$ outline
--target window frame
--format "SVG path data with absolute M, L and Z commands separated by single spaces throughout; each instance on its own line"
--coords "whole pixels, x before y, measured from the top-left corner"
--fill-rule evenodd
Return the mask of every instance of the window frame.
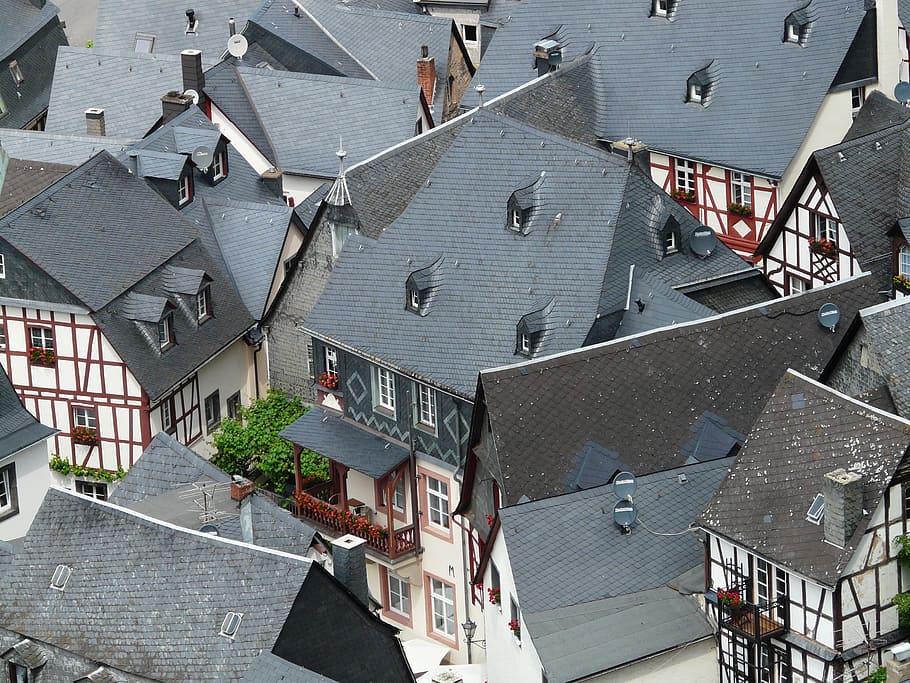
M 31 670 L 24 666 L 8 660 L 7 665 L 7 673 L 10 683 L 32 683 Z M 24 671 L 24 677 L 19 676 Z
M 324 362 L 325 366 L 324 371 L 330 374 L 338 374 L 337 368 L 338 366 L 337 349 L 329 346 L 324 346 Z
M 753 176 L 739 171 L 730 170 L 730 181 L 729 179 L 731 203 L 739 204 L 745 207 L 751 208 L 753 204 L 752 188 Z
M 446 643 L 454 643 L 457 648 L 457 605 L 455 585 L 431 574 L 425 574 L 428 600 L 426 600 L 428 622 L 427 634 Z M 443 630 L 437 630 L 437 614 L 441 619 Z M 437 583 L 442 593 L 436 593 Z M 451 623 L 451 634 L 447 627 Z M 437 612 L 437 606 L 441 607 L 441 611 Z M 447 591 L 452 597 L 446 596 Z M 450 608 L 451 614 L 446 608 Z
M 410 619 L 411 615 L 412 603 L 410 585 L 407 579 L 391 571 L 388 571 L 387 578 L 387 588 L 388 610 L 402 617 Z M 398 603 L 402 606 L 396 608 L 394 598 L 397 594 Z M 394 589 L 393 584 L 397 584 L 397 593 Z
M 509 218 L 509 229 L 515 232 L 521 232 L 523 225 L 523 211 L 518 207 L 510 209 Z
M 212 181 L 216 182 L 226 177 L 227 175 L 226 170 L 226 152 L 222 150 L 214 155 L 212 162 Z
M 220 425 L 221 417 L 220 391 L 217 389 L 204 398 L 203 414 L 206 422 L 206 428 L 209 433 Z
M 356 228 L 352 229 L 345 226 L 333 225 L 331 230 L 332 242 L 332 250 L 333 258 L 336 259 L 340 257 L 346 242 L 352 235 L 359 234 L 359 232 Z M 345 234 L 341 235 L 342 230 Z
M 6 279 L 6 270 L 5 255 L 2 253 L 0 253 L 0 279 Z
M 449 483 L 432 476 L 428 475 L 426 483 L 427 499 L 427 518 L 429 524 L 437 528 L 447 531 L 451 531 L 451 517 L 449 493 Z M 434 513 L 438 515 L 439 521 L 434 520 Z M 430 484 L 435 482 L 436 489 Z
M 695 167 L 695 163 L 686 159 L 678 158 L 675 161 L 674 177 L 675 189 L 686 192 L 695 192 L 696 186 Z
M 421 295 L 420 290 L 415 287 L 407 287 L 407 306 L 408 310 L 419 313 L 421 305 Z
M 5 351 L 7 348 L 7 344 L 6 327 L 0 322 L 0 351 Z
M 816 211 L 810 211 L 812 233 L 811 237 L 817 240 L 823 239 L 831 241 L 837 244 L 838 240 L 839 224 L 839 220 Z
M 668 17 L 671 7 L 671 0 L 652 0 L 652 16 L 664 17 Z
M 29 325 L 29 336 L 30 348 L 41 348 L 45 350 L 55 351 L 54 336 L 54 331 L 52 327 L 38 326 L 33 326 Z M 36 340 L 36 332 L 40 332 L 40 344 Z
M 392 416 L 396 415 L 396 388 L 395 373 L 381 366 L 375 366 L 377 382 L 376 389 L 376 404 L 375 408 Z
M 172 313 L 169 312 L 160 319 L 157 324 L 159 350 L 164 351 L 172 347 L 176 342 L 174 330 L 174 322 Z
M 97 409 L 93 406 L 88 406 L 74 405 L 72 408 L 72 419 L 74 427 L 81 427 L 87 429 L 98 430 L 98 420 Z
M 517 621 L 519 625 L 519 634 L 517 635 L 512 631 L 511 633 L 513 638 L 520 644 L 522 640 L 520 635 L 522 630 L 520 626 L 521 624 L 521 610 L 514 596 L 510 594 L 509 597 L 510 615 L 510 623 L 513 621 Z
M 153 54 L 156 40 L 156 35 L 140 32 L 135 33 L 134 48 L 134 52 L 142 54 Z M 149 43 L 149 47 L 147 51 L 142 51 L 138 49 L 141 41 Z
M 239 413 L 239 408 L 242 408 L 241 392 L 237 391 L 226 399 L 226 410 L 228 418 L 233 419 L 238 419 Z
M 666 255 L 678 252 L 678 248 L 676 240 L 676 233 L 672 230 L 668 230 L 664 237 L 664 254 Z
M 186 173 L 181 176 L 178 181 L 178 207 L 182 207 L 188 204 L 192 198 L 192 180 L 190 174 Z
M 213 317 L 211 297 L 211 284 L 205 284 L 199 291 L 196 296 L 196 307 L 197 323 L 202 323 Z
M 851 109 L 854 119 L 864 104 L 866 99 L 866 87 L 863 85 L 851 88 Z
M 25 77 L 17 60 L 14 59 L 10 61 L 8 66 L 9 70 L 17 89 L 25 82 Z
M 898 249 L 898 274 L 910 279 L 910 246 L 904 245 Z
M 791 273 L 788 273 L 787 278 L 787 295 L 793 295 L 805 293 L 811 289 L 809 282 L 802 278 Z M 794 287 L 794 283 L 799 283 L 799 287 Z
M 474 24 L 461 24 L 462 32 L 462 37 L 465 43 L 475 44 L 479 42 L 479 29 L 478 25 Z M 467 34 L 468 29 L 473 29 L 474 37 L 470 39 Z
M 76 479 L 74 483 L 76 492 L 82 495 L 98 500 L 108 501 L 108 485 L 104 482 L 91 481 Z
M 171 396 L 162 401 L 160 406 L 161 422 L 161 429 L 169 434 L 174 434 L 176 431 L 175 406 L 173 397 Z
M 418 382 L 418 425 L 426 428 L 435 431 L 437 427 L 437 392 L 433 387 Z
M 16 474 L 15 462 L 10 462 L 9 464 L 0 466 L 0 519 L 5 519 L 13 516 L 19 513 L 18 496 L 18 490 Z
M 531 356 L 531 350 L 532 344 L 531 339 L 531 335 L 525 332 L 519 332 L 519 342 L 518 346 L 520 354 L 527 356 Z

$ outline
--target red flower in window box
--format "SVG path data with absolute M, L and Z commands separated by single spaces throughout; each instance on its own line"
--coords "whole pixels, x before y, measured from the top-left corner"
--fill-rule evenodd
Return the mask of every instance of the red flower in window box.
M 811 252 L 827 256 L 834 256 L 837 252 L 837 245 L 834 241 L 824 238 L 815 239 L 814 237 L 809 240 L 809 247 Z
M 899 289 L 910 292 L 910 281 L 907 277 L 902 274 L 893 277 L 892 280 L 896 288 Z
M 694 203 L 696 200 L 696 194 L 694 190 L 677 189 L 672 191 L 671 195 L 675 200 L 683 202 Z
M 509 629 L 511 630 L 513 634 L 516 638 L 520 639 L 521 635 L 520 621 L 517 619 L 511 620 L 508 624 Z
M 486 520 L 489 527 L 492 528 L 493 525 L 495 520 L 493 516 L 488 514 L 486 516 Z
M 337 389 L 339 381 L 337 373 L 324 372 L 317 378 L 317 383 L 322 387 L 333 390 Z
M 97 430 L 85 427 L 77 426 L 72 429 L 71 435 L 74 442 L 78 444 L 91 446 L 97 444 L 98 440 Z
M 734 202 L 728 205 L 728 212 L 737 215 L 745 217 L 749 217 L 753 216 L 753 211 L 751 207 L 738 203 Z
M 489 602 L 492 604 L 497 605 L 501 604 L 501 588 L 488 588 L 487 590 L 489 598 Z
M 717 597 L 718 601 L 729 607 L 739 607 L 744 605 L 739 592 L 735 590 L 717 589 Z
M 29 356 L 31 364 L 46 367 L 52 367 L 55 365 L 57 357 L 53 350 L 40 347 L 32 347 L 29 351 Z

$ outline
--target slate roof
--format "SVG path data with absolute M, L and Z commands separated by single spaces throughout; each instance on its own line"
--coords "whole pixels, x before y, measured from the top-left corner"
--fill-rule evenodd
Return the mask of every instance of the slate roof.
M 676 291 L 655 275 L 646 273 L 638 276 L 633 275 L 629 292 L 630 307 L 624 314 L 616 337 L 621 337 L 644 333 L 650 330 L 671 325 L 713 316 L 716 312 Z M 644 305 L 643 311 L 636 305 L 639 301 Z
M 699 519 L 703 527 L 727 537 L 762 555 L 826 586 L 833 586 L 842 575 L 898 466 L 904 460 L 910 447 L 910 422 L 866 405 L 789 370 L 778 384 L 754 426 L 729 476 Z M 852 538 L 844 549 L 824 541 L 824 524 L 816 525 L 806 520 L 806 514 L 816 494 L 822 492 L 824 475 L 840 467 L 864 475 L 863 508 L 870 513 L 862 517 Z
M 0 624 L 31 638 L 62 647 L 91 660 L 147 678 L 174 681 L 217 681 L 240 678 L 252 661 L 262 653 L 296 642 L 301 646 L 294 656 L 276 653 L 333 679 L 356 681 L 369 680 L 358 654 L 384 674 L 382 681 L 410 680 L 391 628 L 377 621 L 317 565 L 301 558 L 174 527 L 112 505 L 55 488 L 50 490 L 32 525 L 23 548 L 1 580 L 5 598 L 0 608 Z M 230 610 L 244 615 L 234 639 L 219 635 L 220 624 Z M 73 569 L 64 591 L 48 590 L 50 578 L 59 563 Z M 320 612 L 332 613 L 333 619 L 319 619 Z M 318 618 L 319 629 L 307 628 Z
M 296 683 L 341 683 L 314 672 L 305 669 L 275 655 L 270 652 L 265 651 L 252 661 L 242 679 L 242 683 L 281 683 L 286 681 Z
M 502 94 L 532 79 L 537 73 L 531 68 L 533 44 L 550 37 L 563 45 L 563 62 L 570 62 L 596 45 L 595 60 L 599 61 L 596 99 L 605 119 L 595 134 L 609 140 L 623 139 L 631 134 L 656 150 L 775 178 L 781 177 L 802 142 L 825 95 L 831 87 L 864 17 L 864 0 L 814 0 L 812 26 L 804 47 L 782 42 L 784 19 L 794 8 L 793 0 L 773 0 L 759 4 L 704 0 L 681 3 L 671 20 L 650 16 L 642 3 L 600 3 L 595 9 L 584 0 L 554 3 L 547 0 L 530 0 L 511 15 L 511 20 L 498 28 L 473 81 L 485 85 L 487 98 Z M 708 64 L 717 81 L 707 106 L 685 102 L 687 78 Z M 461 101 L 466 106 L 477 104 L 477 96 L 471 87 Z M 729 135 L 717 135 L 717 130 L 736 131 Z M 556 108 L 552 117 L 563 116 L 563 110 Z
M 871 133 L 879 132 L 886 128 L 903 123 L 910 119 L 910 108 L 906 107 L 890 98 L 880 91 L 874 89 L 868 95 L 861 109 L 855 118 L 851 127 L 843 139 L 843 143 Z
M 5 66 L 0 72 L 0 101 L 5 105 L 0 108 L 8 110 L 0 116 L 0 125 L 11 128 L 18 128 L 29 124 L 41 115 L 48 106 L 51 79 L 58 46 L 67 44 L 67 38 L 57 16 L 58 7 L 49 1 L 40 8 L 28 0 L 0 0 L 0 16 L 4 17 L 0 30 L 0 62 Z M 18 85 L 7 67 L 14 58 L 25 80 Z
M 178 55 L 184 49 L 197 49 L 203 52 L 204 59 L 212 63 L 217 62 L 227 49 L 228 31 L 228 19 L 234 16 L 239 30 L 257 6 L 259 0 L 195 0 L 189 4 L 172 0 L 163 0 L 152 5 L 128 0 L 99 0 L 95 33 L 95 49 L 134 52 L 137 32 L 155 36 L 154 54 Z M 190 7 L 194 9 L 199 23 L 196 36 L 185 34 L 187 22 L 185 11 Z
M 612 484 L 500 509 L 501 533 L 506 545 L 522 614 L 549 680 L 571 681 L 711 635 L 711 629 L 693 600 L 666 586 L 704 561 L 704 547 L 695 533 L 659 537 L 651 532 L 676 534 L 690 527 L 726 476 L 733 459 L 723 459 L 639 477 L 634 498 L 641 521 L 628 536 L 613 523 L 612 510 L 617 499 L 612 492 Z M 571 563 L 554 563 L 546 559 L 555 540 L 571 538 L 573 547 L 580 549 Z M 608 636 L 621 632 L 620 643 Z M 680 483 L 679 474 L 685 474 L 686 483 Z
M 910 302 L 905 297 L 898 300 L 863 310 L 860 314 L 865 335 L 865 342 L 877 361 L 877 369 L 884 376 L 897 413 L 902 416 L 910 418 L 910 369 L 906 360 L 906 356 L 901 347 L 901 341 L 910 331 Z
M 59 179 L 74 167 L 68 165 L 48 163 L 40 163 L 10 159 L 5 178 L 0 187 L 0 218 L 14 209 Z
M 82 135 L 57 135 L 45 132 L 7 129 L 0 127 L 0 144 L 12 158 L 16 159 L 76 166 L 88 160 L 102 150 L 115 154 L 125 149 L 133 140 L 126 138 L 86 136 Z
M 161 97 L 170 91 L 182 90 L 182 75 L 179 55 L 142 54 L 129 51 L 106 50 L 99 47 L 91 48 L 62 47 L 59 51 L 54 74 L 46 125 L 47 132 L 58 134 L 84 135 L 86 131 L 85 110 L 96 107 L 104 109 L 106 134 L 117 137 L 140 138 L 147 133 L 161 116 Z M 139 7 L 143 3 L 131 3 Z
M 24 407 L 4 370 L 0 367 L 0 463 L 6 458 L 34 444 L 44 440 L 55 434 L 58 430 L 46 426 L 37 421 Z
M 707 410 L 724 420 L 730 429 L 747 434 L 787 367 L 818 377 L 858 310 L 880 300 L 876 285 L 868 275 L 732 313 L 508 367 L 483 371 L 479 377 L 485 414 L 489 420 L 495 446 L 488 459 L 484 452 L 481 466 L 497 475 L 505 503 L 512 503 L 524 495 L 534 499 L 563 492 L 562 483 L 575 465 L 575 456 L 589 440 L 613 452 L 637 475 L 682 465 L 690 450 L 680 451 L 691 440 L 693 422 Z M 818 325 L 815 312 L 826 301 L 839 305 L 843 321 L 834 334 Z M 470 496 L 471 481 L 465 483 Z
M 251 139 L 261 145 L 260 151 L 285 172 L 331 178 L 338 172 L 335 153 L 341 138 L 350 164 L 368 158 L 395 143 L 412 137 L 421 108 L 417 83 L 401 85 L 368 80 L 240 67 L 234 67 L 233 76 L 225 68 L 206 90 L 216 105 L 221 106 L 220 95 L 226 91 L 225 113 L 237 123 L 255 118 Z M 245 97 L 239 97 L 238 87 Z
M 675 288 L 751 268 L 725 247 L 703 261 L 685 249 L 664 259 L 658 235 L 670 215 L 679 222 L 684 246 L 699 223 L 663 193 L 638 169 L 621 159 L 550 135 L 496 114 L 479 110 L 462 123 L 420 190 L 405 199 L 407 206 L 377 240 L 361 235 L 350 238 L 305 326 L 314 335 L 382 360 L 412 376 L 427 379 L 466 398 L 472 397 L 478 370 L 515 361 L 516 327 L 523 316 L 547 308 L 550 314 L 536 354 L 543 355 L 584 345 L 597 318 L 625 307 L 630 267 L 652 273 Z M 407 277 L 441 258 L 439 285 L 425 315 L 415 315 L 403 306 Z M 527 234 L 517 234 L 506 227 L 506 207 L 512 193 L 534 183 L 536 196 Z M 364 232 L 377 234 L 370 215 L 358 208 L 356 176 L 352 170 L 349 186 Z
M 393 443 L 356 425 L 352 421 L 340 418 L 318 407 L 313 407 L 280 433 L 281 437 L 375 479 L 380 479 L 410 456 L 407 447 Z

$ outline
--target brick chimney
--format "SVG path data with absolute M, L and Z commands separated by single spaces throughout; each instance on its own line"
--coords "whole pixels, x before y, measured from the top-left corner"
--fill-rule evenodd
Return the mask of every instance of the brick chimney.
M 90 108 L 85 111 L 86 127 L 86 134 L 90 136 L 106 136 L 104 109 L 98 108 Z
M 335 578 L 341 583 L 369 609 L 369 598 L 366 569 L 365 540 L 351 534 L 347 534 L 332 541 L 334 572 Z
M 423 92 L 426 101 L 428 105 L 432 105 L 434 97 L 436 82 L 436 67 L 434 58 L 429 57 L 428 46 L 424 45 L 421 48 L 421 56 L 417 61 L 417 78 L 418 84 Z
M 203 104 L 205 81 L 201 57 L 202 51 L 193 49 L 188 49 L 181 52 L 181 59 L 182 81 L 184 91 L 189 90 L 195 91 L 199 96 L 199 106 Z
M 255 484 L 251 481 L 245 478 L 239 476 L 231 481 L 230 493 L 231 499 L 238 502 L 243 500 L 255 490 Z
M 192 98 L 176 91 L 171 91 L 161 98 L 162 106 L 162 123 L 166 123 L 170 120 L 188 109 L 192 104 Z
M 830 543 L 842 548 L 848 544 L 863 515 L 863 475 L 840 468 L 825 474 L 823 493 L 825 502 L 824 517 L 824 539 Z

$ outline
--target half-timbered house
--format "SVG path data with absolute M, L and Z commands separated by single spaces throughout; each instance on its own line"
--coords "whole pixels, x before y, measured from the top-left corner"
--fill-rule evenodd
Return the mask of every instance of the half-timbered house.
M 467 91 L 462 102 L 471 106 L 507 93 L 526 100 L 527 121 L 551 118 L 554 126 L 577 125 L 600 143 L 621 143 L 628 138 L 638 141 L 655 181 L 742 255 L 750 257 L 776 216 L 781 198 L 791 189 L 811 151 L 840 141 L 869 91 L 892 92 L 907 57 L 906 34 L 900 30 L 896 0 L 881 2 L 814 0 L 798 6 L 786 0 L 760 4 L 642 0 L 593 6 L 582 0 L 557 3 L 536 2 L 526 6 L 496 32 L 473 81 L 485 92 Z M 587 85 L 545 112 L 533 106 L 543 88 L 587 53 L 593 63 Z M 577 118 L 573 108 L 576 100 L 586 100 L 597 115 L 593 120 Z M 536 72 L 526 67 L 529 59 L 537 66 Z
M 0 361 L 27 408 L 43 423 L 60 430 L 49 447 L 70 463 L 112 470 L 129 467 L 158 430 L 173 433 L 184 445 L 200 441 L 250 391 L 254 340 L 244 338 L 254 323 L 230 278 L 200 240 L 200 232 L 152 188 L 107 153 L 103 151 L 6 216 L 0 224 Z
M 907 195 L 910 182 L 910 111 L 876 92 L 870 99 L 867 106 L 843 142 L 813 153 L 783 204 L 780 213 L 756 251 L 772 284 L 785 293 L 794 293 L 865 271 L 874 272 L 882 290 L 901 297 L 910 291 L 910 226 L 906 220 L 910 213 Z
M 906 574 L 899 568 L 897 539 L 907 534 L 906 496 L 910 461 L 910 422 L 852 399 L 793 371 L 788 371 L 763 409 L 728 477 L 699 520 L 706 533 L 705 562 L 709 609 L 718 624 L 720 675 L 722 683 L 834 683 L 863 681 L 884 662 L 884 651 L 903 637 L 898 627 L 898 610 L 890 600 L 907 588 Z

